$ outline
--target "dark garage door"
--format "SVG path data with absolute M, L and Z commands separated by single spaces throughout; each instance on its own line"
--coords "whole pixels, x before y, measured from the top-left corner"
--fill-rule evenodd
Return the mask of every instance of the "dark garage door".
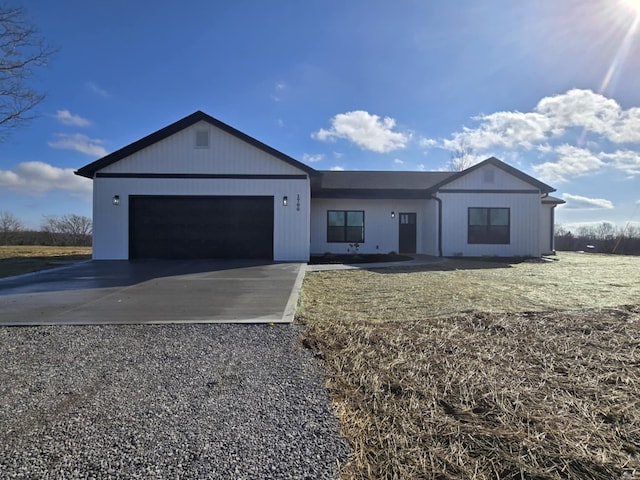
M 273 197 L 212 197 L 190 196 L 131 196 L 129 204 L 130 259 L 148 258 L 171 259 L 202 258 L 238 258 L 273 259 Z

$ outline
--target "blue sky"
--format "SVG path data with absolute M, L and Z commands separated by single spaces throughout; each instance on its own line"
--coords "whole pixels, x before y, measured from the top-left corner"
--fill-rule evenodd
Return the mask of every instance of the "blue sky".
M 640 0 L 443 1 L 416 0 L 264 1 L 259 0 L 158 2 L 112 0 L 108 2 L 15 0 L 10 4 L 22 6 L 45 39 L 60 50 L 32 82 L 48 95 L 33 122 L 14 131 L 0 146 L 0 210 L 10 211 L 30 227 L 38 227 L 45 215 L 91 214 L 91 182 L 71 172 L 199 109 L 315 168 L 357 170 L 443 170 L 461 144 L 478 161 L 493 155 L 552 185 L 567 204 L 557 209 L 557 221 L 568 226 L 609 220 L 623 227 L 629 220 L 640 222 L 640 7 Z

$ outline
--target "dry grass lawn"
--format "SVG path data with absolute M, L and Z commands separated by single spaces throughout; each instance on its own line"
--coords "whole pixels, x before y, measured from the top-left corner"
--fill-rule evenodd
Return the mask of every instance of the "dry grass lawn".
M 90 259 L 92 250 L 91 247 L 64 247 L 42 246 L 0 246 L 0 278 L 27 273 L 50 268 L 61 266 L 82 260 Z
M 327 366 L 329 387 L 345 433 L 354 448 L 350 461 L 342 469 L 342 478 L 520 479 L 589 479 L 640 478 L 640 258 L 564 253 L 552 260 L 509 264 L 454 260 L 430 268 L 355 270 L 308 273 L 304 281 L 299 319 L 308 325 L 304 343 L 316 350 Z

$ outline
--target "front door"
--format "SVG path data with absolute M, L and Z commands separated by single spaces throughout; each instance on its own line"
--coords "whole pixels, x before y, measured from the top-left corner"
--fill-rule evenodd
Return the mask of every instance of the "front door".
M 416 213 L 399 213 L 399 253 L 416 253 L 416 235 L 417 231 L 416 226 Z

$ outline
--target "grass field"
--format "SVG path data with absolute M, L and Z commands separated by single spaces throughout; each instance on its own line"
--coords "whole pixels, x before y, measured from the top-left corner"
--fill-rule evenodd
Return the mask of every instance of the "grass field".
M 330 391 L 345 434 L 354 449 L 349 463 L 342 467 L 342 478 L 523 479 L 585 479 L 640 478 L 640 257 L 563 253 L 553 259 L 515 264 L 454 260 L 428 268 L 354 270 L 307 273 L 304 283 L 298 320 L 308 325 L 304 344 L 314 349 L 326 365 Z
M 0 278 L 28 273 L 49 268 L 56 267 L 83 260 L 90 259 L 92 250 L 91 247 L 64 247 L 42 246 L 0 246 Z

